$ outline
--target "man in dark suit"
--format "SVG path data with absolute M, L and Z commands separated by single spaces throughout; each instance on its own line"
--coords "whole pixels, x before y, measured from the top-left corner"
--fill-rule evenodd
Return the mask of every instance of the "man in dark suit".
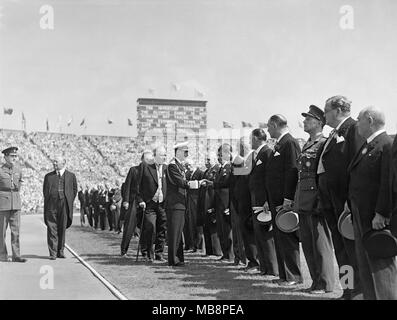
M 187 211 L 189 219 L 185 222 L 185 226 L 184 230 L 188 229 L 187 234 L 191 234 L 191 249 L 195 252 L 203 248 L 203 232 L 202 225 L 200 228 L 198 225 L 198 205 L 199 189 L 188 189 L 187 194 L 187 202 L 188 206 Z M 187 179 L 189 181 L 202 180 L 204 172 L 201 169 L 189 162 L 190 171 L 191 173 Z
M 267 169 L 267 164 L 272 153 L 272 151 L 266 144 L 267 137 L 265 131 L 262 129 L 254 129 L 251 134 L 251 143 L 252 149 L 254 149 L 252 170 L 249 176 L 249 189 L 251 197 L 251 207 L 263 207 L 268 200 L 266 189 Z M 264 275 L 278 275 L 278 268 L 273 233 L 269 226 L 265 226 L 259 223 L 257 219 L 257 214 L 253 214 L 253 220 L 254 232 L 258 254 L 260 271 Z
M 71 226 L 73 218 L 73 203 L 77 193 L 77 183 L 76 176 L 65 168 L 66 164 L 66 160 L 62 156 L 58 156 L 53 160 L 54 171 L 51 172 L 45 175 L 43 184 L 44 206 L 44 220 L 47 227 L 47 241 L 51 260 L 55 260 L 57 258 L 65 258 L 64 253 L 65 237 L 66 229 Z
M 142 174 L 138 190 L 137 200 L 139 205 L 144 211 L 144 219 L 142 239 L 142 252 L 145 256 L 146 262 L 152 262 L 153 258 L 159 261 L 164 261 L 163 254 L 166 237 L 166 215 L 164 206 L 164 202 L 166 198 L 167 185 L 166 184 L 166 166 L 165 162 L 166 158 L 166 151 L 163 146 L 159 146 L 153 150 L 154 159 L 153 163 L 142 163 Z M 154 251 L 152 246 L 155 246 Z
M 82 227 L 85 223 L 85 197 L 82 185 L 80 185 L 78 193 L 78 199 L 80 203 L 80 223 Z
M 349 300 L 355 297 L 360 291 L 358 272 L 355 252 L 354 247 L 354 241 L 344 238 L 339 232 L 337 226 L 337 222 L 347 203 L 348 197 L 348 175 L 347 168 L 355 153 L 362 144 L 364 140 L 357 134 L 356 121 L 350 117 L 351 102 L 345 96 L 335 96 L 328 99 L 325 104 L 324 113 L 326 120 L 326 124 L 335 129 L 330 134 L 321 152 L 317 172 L 318 176 L 319 198 L 319 211 L 324 215 L 331 232 L 334 250 L 339 267 L 351 265 L 354 270 L 354 289 L 345 288 L 341 299 Z M 344 272 L 339 274 L 343 276 Z
M 231 205 L 230 192 L 232 169 L 230 162 L 232 158 L 232 148 L 229 144 L 225 143 L 218 148 L 218 161 L 220 165 L 217 173 L 216 173 L 214 181 L 209 184 L 212 184 L 215 191 L 215 196 L 214 194 L 218 237 L 219 237 L 223 255 L 220 259 L 221 261 L 230 262 L 234 262 L 235 257 L 234 252 L 233 245 L 232 224 L 230 206 Z
M 122 209 L 120 219 L 123 223 L 123 232 L 121 246 L 121 256 L 126 257 L 129 247 L 130 242 L 134 234 L 137 224 L 137 207 L 136 198 L 138 190 L 138 186 L 140 174 L 140 170 L 141 166 L 137 165 L 130 168 L 125 181 L 122 186 Z
M 87 184 L 84 192 L 85 202 L 85 211 L 87 218 L 88 224 L 89 222 L 90 227 L 93 227 L 93 218 L 92 199 L 92 193 L 89 189 L 89 187 Z
M 275 222 L 276 215 L 281 209 L 290 210 L 292 207 L 298 176 L 297 163 L 297 159 L 300 153 L 300 147 L 296 139 L 292 137 L 288 130 L 286 117 L 280 115 L 273 115 L 267 123 L 269 135 L 277 141 L 277 142 L 271 155 L 267 162 L 266 169 L 266 189 L 268 197 L 268 203 L 265 204 L 266 209 L 270 208 L 273 222 L 274 237 L 278 266 L 279 280 L 276 281 L 279 285 L 292 286 L 303 281 L 300 266 L 300 260 L 299 239 L 297 231 L 289 233 L 284 232 L 279 229 Z
M 186 207 L 186 199 L 187 195 L 186 190 L 190 188 L 189 186 L 196 187 L 198 188 L 198 181 L 193 181 L 187 182 L 185 174 L 185 169 L 183 163 L 188 156 L 188 142 L 182 142 L 184 143 L 179 143 L 174 146 L 175 156 L 170 162 L 167 168 L 166 180 L 167 182 L 167 194 L 166 203 L 167 225 L 168 253 L 168 265 L 173 266 L 184 266 L 184 260 L 182 234 L 185 221 Z
M 313 294 L 321 294 L 334 291 L 335 282 L 334 257 L 331 234 L 324 216 L 318 209 L 318 195 L 317 170 L 319 158 L 326 139 L 322 133 L 325 122 L 324 112 L 315 105 L 311 105 L 308 112 L 302 114 L 305 118 L 303 122 L 304 126 L 304 131 L 308 133 L 310 137 L 303 147 L 302 152 L 298 159 L 298 167 L 299 173 L 298 184 L 294 204 L 294 211 L 299 214 L 299 231 L 302 247 L 312 280 L 312 284 L 308 291 Z
M 205 255 L 211 255 L 222 256 L 221 248 L 216 226 L 216 215 L 214 207 L 214 191 L 212 186 L 206 184 L 200 185 L 198 204 L 199 202 L 198 211 L 198 215 L 203 221 L 203 230 L 205 246 Z M 203 180 L 213 181 L 216 173 L 219 169 L 215 154 L 214 156 L 208 155 L 206 158 L 206 164 L 205 162 L 206 169 L 203 175 Z
M 107 229 L 108 223 L 106 205 L 106 191 L 102 185 L 99 185 L 98 190 L 98 201 L 99 221 L 99 225 L 101 230 L 103 231 Z
M 114 225 L 114 212 L 111 210 L 110 209 L 111 204 L 113 203 L 112 199 L 114 190 L 109 187 L 108 183 L 105 183 L 105 187 L 104 192 L 105 202 L 104 209 L 107 220 L 107 223 L 109 227 L 109 231 L 113 231 L 116 227 Z
M 240 151 L 239 156 L 234 157 L 232 164 L 233 168 L 232 199 L 234 207 L 238 216 L 238 229 L 241 234 L 241 238 L 244 248 L 244 254 L 249 263 L 241 270 L 248 271 L 253 271 L 257 270 L 259 266 L 258 257 L 258 253 L 255 238 L 253 224 L 253 214 L 251 204 L 251 195 L 249 187 L 249 172 L 248 171 L 243 174 L 237 172 L 239 168 L 245 166 L 247 159 L 246 159 L 250 153 L 251 148 L 246 144 L 244 142 L 242 137 L 238 147 Z
M 96 229 L 98 229 L 99 223 L 100 212 L 99 205 L 99 191 L 100 189 L 99 184 L 96 188 L 95 185 L 91 191 L 91 202 L 93 211 L 94 227 Z
M 385 119 L 383 112 L 374 107 L 368 107 L 361 111 L 358 118 L 358 132 L 366 141 L 354 157 L 348 169 L 350 174 L 349 195 L 352 210 L 356 252 L 359 272 L 364 299 L 369 300 L 397 300 L 397 257 L 387 258 L 374 258 L 369 256 L 365 250 L 362 239 L 363 235 L 372 230 L 381 230 L 389 225 L 392 211 L 391 182 L 390 172 L 391 168 L 392 140 L 384 131 Z

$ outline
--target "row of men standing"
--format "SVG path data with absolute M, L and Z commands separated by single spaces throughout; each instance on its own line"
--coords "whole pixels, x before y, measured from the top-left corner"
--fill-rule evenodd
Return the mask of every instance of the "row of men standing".
M 85 225 L 85 217 L 87 217 L 87 221 L 90 226 L 96 229 L 100 228 L 102 230 L 110 229 L 109 231 L 121 232 L 121 223 L 120 216 L 122 195 L 117 181 L 115 188 L 110 188 L 106 183 L 105 186 L 99 185 L 95 188 L 89 189 L 88 185 L 84 191 L 81 185 L 78 193 L 78 197 L 80 204 L 80 220 L 81 226 Z

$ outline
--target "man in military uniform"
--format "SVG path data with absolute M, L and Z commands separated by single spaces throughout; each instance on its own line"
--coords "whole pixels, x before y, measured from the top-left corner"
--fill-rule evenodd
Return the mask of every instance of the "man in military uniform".
M 9 147 L 2 151 L 4 155 L 6 163 L 0 167 L 0 230 L 1 234 L 0 239 L 0 261 L 5 262 L 9 261 L 7 251 L 5 239 L 6 235 L 7 226 L 10 225 L 11 233 L 12 261 L 15 262 L 27 262 L 25 258 L 20 257 L 19 231 L 20 227 L 20 219 L 21 201 L 19 192 L 22 180 L 22 172 L 20 167 L 16 165 L 18 156 L 17 154 L 18 148 L 16 147 Z
M 334 291 L 335 280 L 332 239 L 331 233 L 324 216 L 318 208 L 318 195 L 317 174 L 318 160 L 326 139 L 322 133 L 325 122 L 324 112 L 315 105 L 311 105 L 308 112 L 301 115 L 306 118 L 303 122 L 304 126 L 304 131 L 308 133 L 310 137 L 302 149 L 302 153 L 298 156 L 298 180 L 297 191 L 295 195 L 294 209 L 299 215 L 300 227 L 299 232 L 303 250 L 312 280 L 312 284 L 308 291 L 313 294 L 320 294 Z

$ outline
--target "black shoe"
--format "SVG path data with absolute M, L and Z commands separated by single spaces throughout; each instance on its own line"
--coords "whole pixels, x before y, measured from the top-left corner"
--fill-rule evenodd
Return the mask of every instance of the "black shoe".
M 181 266 L 185 266 L 185 263 L 183 262 L 179 262 L 177 263 L 173 266 L 177 266 L 177 267 Z
M 12 262 L 16 262 L 23 263 L 27 262 L 27 259 L 19 257 L 14 257 L 16 258 L 12 258 Z
M 50 256 L 49 259 L 52 260 L 56 260 L 56 257 L 54 256 Z
M 145 257 L 145 263 L 151 263 L 149 264 L 153 263 L 153 259 L 150 257 Z
M 66 258 L 64 254 L 63 253 L 59 253 L 58 255 L 57 253 L 57 258 L 60 258 L 65 259 Z
M 156 255 L 155 258 L 156 261 L 164 262 L 165 260 L 162 256 L 158 255 Z

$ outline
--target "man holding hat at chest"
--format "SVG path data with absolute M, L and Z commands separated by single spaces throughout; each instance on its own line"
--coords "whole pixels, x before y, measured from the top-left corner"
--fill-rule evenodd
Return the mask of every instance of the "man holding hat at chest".
M 386 133 L 384 129 L 385 123 L 385 117 L 382 111 L 374 107 L 367 107 L 360 112 L 357 126 L 358 132 L 366 141 L 350 163 L 348 170 L 350 178 L 349 189 L 349 195 L 352 211 L 356 254 L 360 279 L 365 300 L 397 300 L 397 239 L 387 230 L 391 222 L 392 210 L 392 203 L 391 178 L 390 174 L 392 155 L 392 140 Z
M 322 149 L 326 141 L 322 133 L 325 122 L 324 112 L 315 105 L 310 105 L 308 112 L 301 114 L 306 119 L 303 121 L 304 127 L 304 131 L 311 135 L 303 147 L 301 153 L 298 158 L 298 181 L 294 204 L 294 211 L 299 214 L 299 232 L 303 250 L 308 267 L 312 280 L 312 284 L 309 290 L 310 293 L 319 294 L 333 291 L 335 283 L 334 262 L 334 257 L 331 233 L 324 216 L 318 208 L 318 194 L 317 171 L 318 163 Z
M 18 148 L 16 147 L 9 147 L 2 151 L 3 152 L 6 163 L 0 167 L 0 233 L 0 262 L 5 262 L 9 261 L 7 251 L 5 239 L 6 235 L 7 226 L 10 225 L 11 233 L 12 261 L 15 262 L 26 262 L 26 259 L 20 257 L 19 231 L 20 227 L 20 219 L 21 201 L 19 192 L 22 180 L 22 172 L 20 167 L 16 165 L 18 156 L 17 154 Z

